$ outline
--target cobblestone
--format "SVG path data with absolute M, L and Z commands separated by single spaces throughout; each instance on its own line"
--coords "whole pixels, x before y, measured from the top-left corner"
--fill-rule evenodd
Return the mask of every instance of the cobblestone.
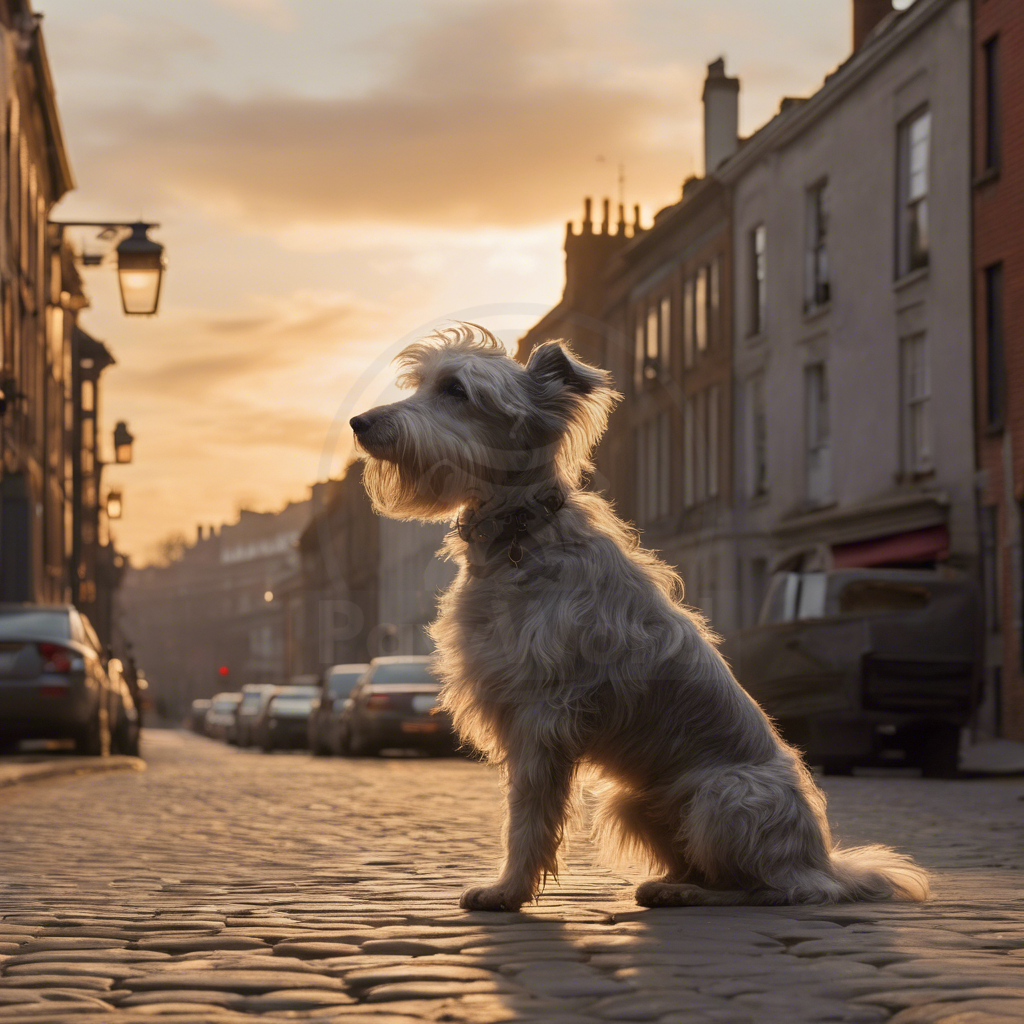
M 662 1024 L 848 1022 L 852 1024 L 1006 1024 L 1024 1019 L 1024 779 L 934 781 L 896 774 L 826 780 L 832 820 L 844 842 L 886 841 L 911 853 L 934 872 L 934 897 L 924 905 L 883 904 L 816 908 L 637 909 L 630 896 L 640 872 L 613 870 L 581 839 L 574 840 L 559 884 L 520 914 L 464 913 L 456 905 L 462 887 L 485 880 L 497 859 L 500 800 L 494 773 L 460 759 L 314 759 L 302 754 L 265 757 L 183 734 L 155 732 L 147 736 L 150 770 L 53 779 L 1 792 L 0 1021 L 107 1024 L 312 1020 L 367 1024 L 652 1021 Z

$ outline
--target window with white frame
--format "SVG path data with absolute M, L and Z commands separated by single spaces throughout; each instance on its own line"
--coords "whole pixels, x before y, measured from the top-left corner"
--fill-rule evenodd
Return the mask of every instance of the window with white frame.
M 897 277 L 929 265 L 930 235 L 928 201 L 930 170 L 931 132 L 931 111 L 923 110 L 906 119 L 898 128 L 898 193 L 899 197 L 897 251 Z
M 806 497 L 810 504 L 823 504 L 831 499 L 831 462 L 829 394 L 826 365 L 822 362 L 806 366 L 804 370 L 805 416 L 805 453 Z
M 695 411 L 695 396 L 690 396 L 685 400 L 684 409 L 684 429 L 683 433 L 684 469 L 684 505 L 688 508 L 692 507 L 696 502 L 695 450 L 694 437 Z
M 636 517 L 638 525 L 647 525 L 669 516 L 670 507 L 670 421 L 668 412 L 663 412 L 640 424 L 636 430 L 637 466 Z
M 826 192 L 827 182 L 823 180 L 808 189 L 806 194 L 805 235 L 805 284 L 804 307 L 805 312 L 814 310 L 828 303 L 830 299 L 830 285 L 827 240 L 828 219 L 826 207 Z
M 714 347 L 720 339 L 721 277 L 721 258 L 717 255 L 709 265 L 708 325 L 707 330 L 709 346 Z
M 743 391 L 743 413 L 745 468 L 745 490 L 747 497 L 754 498 L 767 494 L 767 422 L 764 386 L 765 375 L 763 370 L 759 370 L 746 379 Z
M 690 276 L 684 283 L 684 308 L 683 312 L 684 342 L 684 365 L 688 368 L 693 366 L 695 359 L 695 333 L 694 320 L 695 298 L 694 294 L 695 288 L 695 280 Z
M 930 373 L 926 337 L 924 333 L 901 339 L 901 367 L 903 466 L 905 474 L 928 473 L 933 467 L 933 459 L 930 414 Z
M 638 389 L 646 382 L 655 383 L 667 369 L 669 362 L 671 317 L 671 299 L 666 295 L 661 297 L 645 300 L 637 307 L 635 331 L 635 382 Z
M 718 385 L 712 385 L 707 392 L 707 494 L 709 498 L 717 497 L 719 490 L 719 435 L 720 413 L 720 389 Z
M 750 233 L 750 322 L 749 335 L 757 335 L 764 331 L 766 326 L 767 306 L 766 275 L 766 228 L 764 224 L 759 224 Z
M 707 350 L 708 340 L 708 266 L 701 266 L 697 273 L 695 281 L 695 341 L 697 353 L 702 353 Z

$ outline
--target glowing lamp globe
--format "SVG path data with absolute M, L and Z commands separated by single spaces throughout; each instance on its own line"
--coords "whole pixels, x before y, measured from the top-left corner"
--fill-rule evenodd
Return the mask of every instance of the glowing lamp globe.
M 117 246 L 117 267 L 123 308 L 125 315 L 152 315 L 157 312 L 164 268 L 163 246 L 148 237 L 148 226 L 142 222 L 131 225 L 132 234 Z

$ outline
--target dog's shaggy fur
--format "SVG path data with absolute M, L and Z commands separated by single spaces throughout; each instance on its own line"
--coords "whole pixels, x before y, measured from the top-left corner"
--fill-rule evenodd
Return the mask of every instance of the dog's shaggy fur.
M 441 698 L 461 736 L 502 767 L 508 798 L 504 867 L 496 882 L 464 892 L 463 908 L 512 911 L 538 895 L 547 873 L 553 875 L 578 773 L 584 765 L 602 774 L 598 830 L 625 851 L 640 855 L 661 874 L 635 892 L 641 905 L 829 904 L 844 900 L 926 899 L 927 875 L 908 858 L 879 845 L 840 850 L 831 840 L 823 798 L 800 757 L 731 674 L 701 616 L 681 604 L 682 582 L 671 569 L 644 548 L 603 498 L 580 488 L 590 457 L 618 397 L 606 372 L 578 361 L 560 342 L 542 344 L 523 368 L 485 329 L 463 323 L 409 347 L 399 356 L 412 397 L 354 418 L 352 424 L 367 461 L 363 479 L 378 511 L 396 518 L 462 519 L 446 545 L 461 567 L 432 628 L 444 685 Z

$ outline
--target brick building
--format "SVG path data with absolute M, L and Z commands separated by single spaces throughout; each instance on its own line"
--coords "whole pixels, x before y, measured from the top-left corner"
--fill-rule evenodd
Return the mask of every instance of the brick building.
M 1024 500 L 1024 329 L 1024 119 L 1024 6 L 1017 0 L 973 0 L 973 278 L 976 394 L 975 398 L 982 575 L 987 607 L 986 624 L 990 686 L 1000 696 L 993 731 L 1024 741 L 1024 601 L 1022 597 L 1022 504 Z

